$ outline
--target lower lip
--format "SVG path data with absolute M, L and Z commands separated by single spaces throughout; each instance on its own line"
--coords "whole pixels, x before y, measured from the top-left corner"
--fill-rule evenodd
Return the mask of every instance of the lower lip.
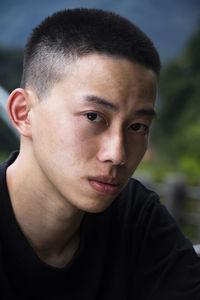
M 97 191 L 101 193 L 111 195 L 115 195 L 117 192 L 119 188 L 119 186 L 109 184 L 100 182 L 93 180 L 89 180 L 89 182 L 92 188 Z

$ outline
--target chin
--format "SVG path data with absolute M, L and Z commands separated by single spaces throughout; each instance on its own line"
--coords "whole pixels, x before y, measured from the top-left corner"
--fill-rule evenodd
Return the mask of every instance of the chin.
M 101 200 L 103 201 L 98 200 L 94 201 L 94 200 L 89 203 L 86 203 L 88 204 L 82 206 L 81 209 L 82 210 L 85 212 L 90 213 L 100 213 L 104 211 L 111 205 L 114 200 L 113 198 L 112 200 L 106 201 Z
M 96 214 L 101 213 L 106 210 L 109 206 L 108 204 L 108 206 L 101 208 L 103 207 L 99 208 L 100 207 L 87 208 L 83 210 L 85 213 L 89 213 Z

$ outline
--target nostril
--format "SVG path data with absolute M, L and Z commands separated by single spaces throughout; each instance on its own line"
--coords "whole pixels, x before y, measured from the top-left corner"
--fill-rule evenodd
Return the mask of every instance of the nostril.
M 125 164 L 126 162 L 126 152 L 124 142 L 123 132 L 122 132 L 121 128 L 117 131 L 116 128 L 112 129 L 110 127 L 109 133 L 102 138 L 101 143 L 100 143 L 102 147 L 100 149 L 98 153 L 98 160 L 115 165 L 121 166 Z

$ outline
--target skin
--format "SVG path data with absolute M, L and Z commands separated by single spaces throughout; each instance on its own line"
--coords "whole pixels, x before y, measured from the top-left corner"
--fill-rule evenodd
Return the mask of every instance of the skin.
M 106 209 L 125 186 L 137 167 L 145 152 L 148 144 L 149 129 L 152 121 L 157 89 L 157 81 L 155 73 L 143 66 L 121 58 L 109 57 L 105 55 L 93 54 L 77 59 L 71 66 L 67 73 L 63 75 L 62 80 L 54 85 L 41 102 L 31 88 L 15 90 L 10 96 L 8 103 L 8 110 L 11 120 L 21 135 L 21 144 L 20 153 L 16 161 L 7 169 L 7 182 L 13 208 L 17 219 L 26 237 L 40 258 L 48 264 L 58 267 L 64 266 L 71 258 L 78 247 L 79 239 L 79 228 L 84 212 L 98 213 Z

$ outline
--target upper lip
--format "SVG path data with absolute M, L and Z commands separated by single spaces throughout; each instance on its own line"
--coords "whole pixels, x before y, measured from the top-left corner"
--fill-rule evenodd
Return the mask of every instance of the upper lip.
M 102 176 L 97 176 L 89 177 L 89 180 L 96 181 L 102 183 L 114 185 L 118 186 L 120 184 L 118 179 L 114 177 L 105 175 L 100 175 Z

